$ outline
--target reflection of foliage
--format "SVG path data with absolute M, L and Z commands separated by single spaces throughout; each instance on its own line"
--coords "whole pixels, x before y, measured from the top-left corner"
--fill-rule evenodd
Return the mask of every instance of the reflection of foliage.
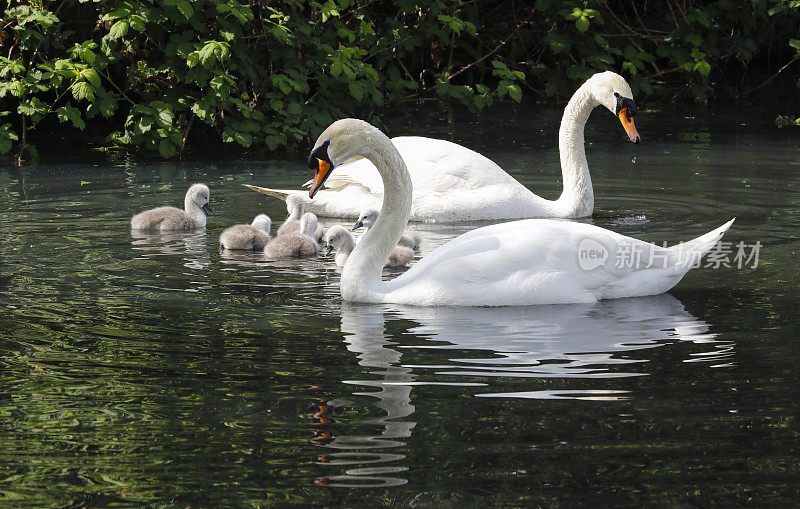
M 500 99 L 521 100 L 524 86 L 533 94 L 565 97 L 593 71 L 613 69 L 625 74 L 637 94 L 654 92 L 703 99 L 713 93 L 741 96 L 772 82 L 750 83 L 737 78 L 753 65 L 757 74 L 778 76 L 792 62 L 791 47 L 798 48 L 796 28 L 800 20 L 800 2 L 781 0 L 750 2 L 674 0 L 647 3 L 588 0 L 542 0 L 498 3 L 431 0 L 384 2 L 343 0 L 258 2 L 220 1 L 65 0 L 61 2 L 24 2 L 3 11 L 0 68 L 0 154 L 16 150 L 18 158 L 36 154 L 29 135 L 43 123 L 61 122 L 83 131 L 91 119 L 93 128 L 109 133 L 108 143 L 145 149 L 169 157 L 182 151 L 187 141 L 208 139 L 270 149 L 297 143 L 344 114 L 369 117 L 387 105 L 434 96 L 479 110 Z

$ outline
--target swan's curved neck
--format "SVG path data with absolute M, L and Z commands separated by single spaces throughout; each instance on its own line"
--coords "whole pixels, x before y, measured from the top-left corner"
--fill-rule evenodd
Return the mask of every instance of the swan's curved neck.
M 382 270 L 401 236 L 410 216 L 412 197 L 412 188 L 411 179 L 404 162 L 396 148 L 384 134 L 377 130 L 363 140 L 364 149 L 362 155 L 371 161 L 377 168 L 382 178 L 384 187 L 384 198 L 382 207 L 375 223 L 362 237 L 355 247 L 342 271 L 340 287 L 342 296 L 345 300 L 363 301 L 368 300 L 379 300 L 378 295 L 388 292 L 381 280 Z
M 206 227 L 207 218 L 205 213 L 202 208 L 197 205 L 190 196 L 187 195 L 185 198 L 184 207 L 185 212 L 198 221 L 198 226 L 202 227 Z
M 599 103 L 595 100 L 589 89 L 588 84 L 583 84 L 572 97 L 565 109 L 563 114 L 559 132 L 559 148 L 563 182 L 563 191 L 556 203 L 559 210 L 567 216 L 580 217 L 591 215 L 594 204 L 593 189 L 584 147 L 584 128 L 591 112 Z

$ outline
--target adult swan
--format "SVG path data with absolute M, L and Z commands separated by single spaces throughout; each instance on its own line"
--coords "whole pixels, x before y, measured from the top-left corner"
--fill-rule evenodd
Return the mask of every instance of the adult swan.
M 594 205 L 594 195 L 584 148 L 584 126 L 592 110 L 601 104 L 618 116 L 632 142 L 638 143 L 640 139 L 633 121 L 636 108 L 630 87 L 622 77 L 612 72 L 603 72 L 593 76 L 580 87 L 570 100 L 563 114 L 559 134 L 559 145 L 564 189 L 556 201 L 545 199 L 533 193 L 489 159 L 478 153 L 449 141 L 420 137 L 396 137 L 391 140 L 403 158 L 410 173 L 414 190 L 410 215 L 411 221 L 444 222 L 542 217 L 575 218 L 591 216 Z M 339 166 L 326 182 L 327 189 L 319 192 L 313 203 L 306 203 L 307 210 L 323 216 L 357 218 L 363 207 L 378 208 L 383 197 L 384 187 L 372 163 L 366 159 Z M 251 189 L 286 200 L 286 195 L 302 193 L 298 191 L 279 190 L 247 185 Z
M 377 221 L 353 250 L 342 271 L 340 287 L 342 297 L 348 301 L 396 303 L 418 305 L 456 305 L 487 306 L 593 302 L 601 299 L 652 295 L 668 291 L 721 237 L 733 221 L 695 240 L 669 248 L 659 247 L 588 224 L 542 219 L 527 219 L 479 228 L 462 235 L 433 251 L 395 280 L 381 281 L 382 268 L 406 227 L 412 205 L 412 183 L 402 157 L 390 140 L 380 130 L 361 120 L 343 119 L 333 123 L 320 135 L 309 158 L 309 167 L 316 171 L 308 196 L 313 198 L 334 168 L 355 157 L 365 157 L 375 165 L 383 181 L 384 199 Z

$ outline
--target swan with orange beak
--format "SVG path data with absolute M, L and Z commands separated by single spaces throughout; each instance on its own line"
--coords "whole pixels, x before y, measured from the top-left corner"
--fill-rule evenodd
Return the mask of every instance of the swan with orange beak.
M 489 159 L 467 148 L 448 141 L 421 137 L 398 137 L 391 140 L 406 164 L 414 189 L 410 217 L 411 221 L 444 222 L 530 218 L 578 218 L 591 216 L 594 209 L 593 188 L 584 146 L 584 128 L 593 109 L 601 105 L 619 119 L 631 143 L 642 141 L 633 122 L 637 109 L 630 86 L 622 76 L 610 71 L 593 74 L 582 84 L 565 107 L 558 136 L 563 188 L 557 199 L 547 199 L 532 192 Z M 309 183 L 315 199 L 306 201 L 306 209 L 320 216 L 357 218 L 364 207 L 377 208 L 384 196 L 384 187 L 373 164 L 368 157 L 354 157 L 348 160 L 329 162 L 325 148 L 319 146 L 308 160 L 315 171 L 315 178 Z M 301 195 L 302 191 L 279 190 L 248 185 L 253 190 L 286 200 L 288 195 Z

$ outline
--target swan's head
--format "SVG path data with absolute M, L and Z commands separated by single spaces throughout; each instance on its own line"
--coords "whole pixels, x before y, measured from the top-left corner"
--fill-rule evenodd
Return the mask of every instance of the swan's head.
M 310 212 L 302 215 L 300 219 L 300 233 L 313 237 L 316 230 L 318 226 L 318 219 L 316 215 Z
M 355 230 L 363 226 L 368 230 L 373 226 L 377 219 L 379 211 L 375 209 L 366 209 L 361 212 L 358 219 L 353 226 L 351 230 Z
M 382 132 L 367 122 L 358 119 L 346 118 L 332 123 L 318 138 L 308 160 L 308 167 L 316 172 L 309 191 L 309 197 L 313 198 L 335 167 L 364 156 L 369 156 L 372 150 L 371 145 L 368 141 L 377 137 L 388 139 Z
M 618 117 L 630 139 L 634 143 L 639 143 L 640 137 L 635 126 L 633 119 L 638 110 L 636 106 L 630 86 L 622 76 L 610 71 L 594 74 L 587 82 L 592 95 L 596 101 L 604 106 Z
M 335 248 L 338 252 L 343 250 L 348 252 L 353 250 L 354 242 L 350 232 L 340 225 L 337 225 L 329 228 L 325 235 L 325 243 L 326 249 L 323 255 L 328 256 Z
M 252 226 L 265 232 L 265 233 L 269 233 L 271 226 L 271 219 L 265 214 L 258 214 L 254 219 L 251 224 Z
M 302 216 L 305 210 L 305 204 L 304 200 L 302 196 L 298 194 L 289 194 L 286 198 L 287 215 L 287 219 L 290 217 L 298 218 Z
M 186 193 L 185 201 L 185 205 L 194 205 L 202 209 L 207 214 L 211 214 L 213 211 L 210 205 L 210 192 L 207 186 L 203 184 L 193 184 Z

